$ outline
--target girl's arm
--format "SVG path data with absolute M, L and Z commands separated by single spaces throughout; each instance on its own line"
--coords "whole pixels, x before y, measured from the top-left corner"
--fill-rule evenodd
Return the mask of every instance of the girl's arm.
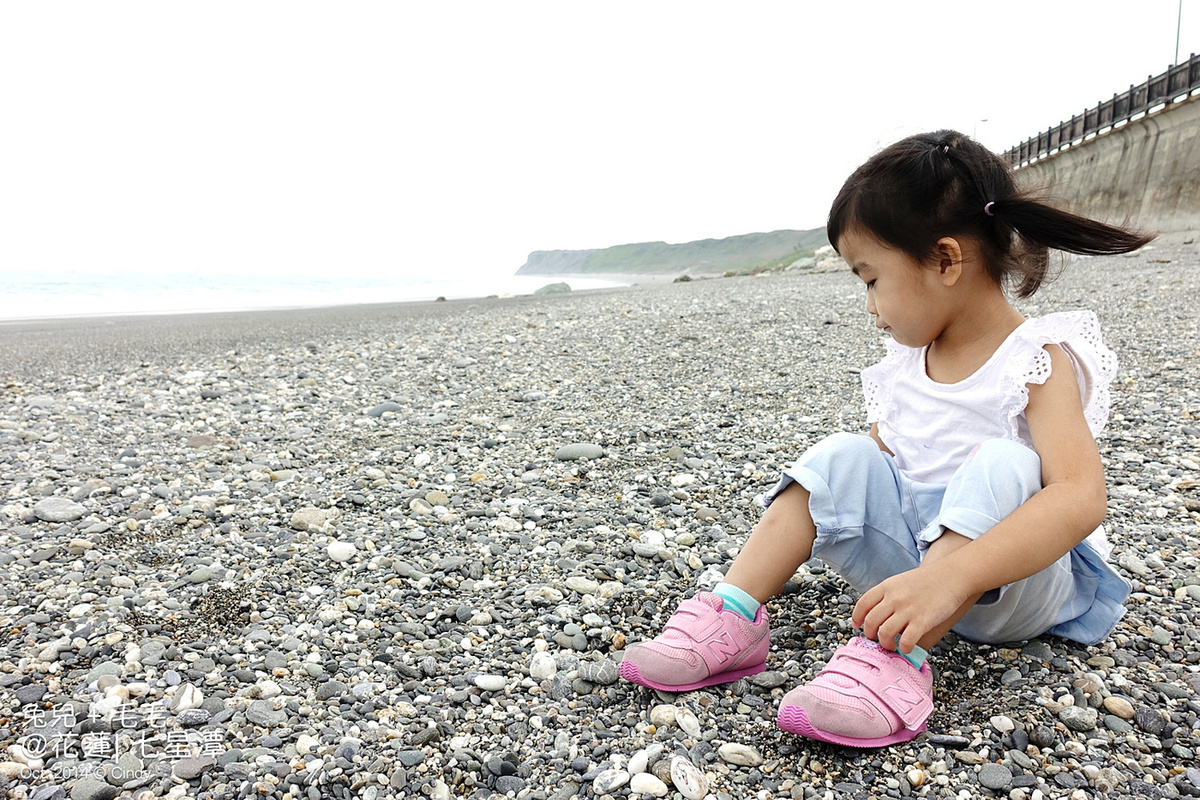
M 870 436 L 875 442 L 881 451 L 890 455 L 894 456 L 894 454 L 883 442 L 878 431 L 878 423 L 872 423 L 869 433 Z
M 986 591 L 1024 579 L 1048 567 L 1078 544 L 1101 523 L 1106 512 L 1106 486 L 1099 452 L 1085 420 L 1079 390 L 1069 358 L 1057 345 L 1046 345 L 1053 369 L 1045 384 L 1030 385 L 1026 416 L 1035 449 L 1041 460 L 1043 488 L 984 535 L 936 558 L 927 558 L 922 566 L 884 581 L 864 594 L 854 609 L 854 623 L 863 627 L 865 634 L 891 649 L 894 636 L 902 634 L 899 648 L 907 653 L 926 633 L 970 609 L 966 604 Z

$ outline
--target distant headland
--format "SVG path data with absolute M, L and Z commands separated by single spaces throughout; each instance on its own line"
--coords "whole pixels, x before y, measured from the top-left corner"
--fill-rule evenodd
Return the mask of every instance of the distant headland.
M 584 275 L 612 273 L 634 275 L 647 275 L 681 273 L 699 275 L 760 272 L 780 269 L 800 261 L 811 260 L 815 250 L 827 244 L 825 227 L 805 231 L 783 230 L 674 244 L 655 242 L 619 245 L 601 249 L 535 251 L 530 254 L 526 263 L 517 271 L 516 275 Z

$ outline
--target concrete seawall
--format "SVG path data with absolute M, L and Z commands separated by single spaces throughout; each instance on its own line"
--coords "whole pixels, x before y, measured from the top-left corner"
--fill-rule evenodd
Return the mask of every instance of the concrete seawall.
M 1066 202 L 1072 210 L 1109 222 L 1130 223 L 1174 239 L 1200 236 L 1200 96 L 1130 123 L 1017 170 L 1017 177 L 1023 185 L 1045 187 L 1051 195 Z

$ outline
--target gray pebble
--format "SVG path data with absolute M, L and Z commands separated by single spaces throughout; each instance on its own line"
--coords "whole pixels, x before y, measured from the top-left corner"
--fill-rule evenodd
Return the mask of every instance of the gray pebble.
M 1012 774 L 1009 769 L 1000 764 L 992 763 L 986 763 L 981 766 L 978 775 L 979 782 L 985 787 L 994 791 L 1000 791 L 1008 788 L 1012 781 Z
M 37 518 L 43 521 L 57 523 L 70 522 L 82 518 L 87 512 L 86 508 L 80 504 L 63 497 L 48 497 L 34 505 L 33 512 Z
M 578 443 L 564 446 L 558 449 L 555 454 L 555 459 L 559 461 L 570 461 L 584 459 L 597 459 L 604 456 L 604 449 L 596 445 L 588 443 Z

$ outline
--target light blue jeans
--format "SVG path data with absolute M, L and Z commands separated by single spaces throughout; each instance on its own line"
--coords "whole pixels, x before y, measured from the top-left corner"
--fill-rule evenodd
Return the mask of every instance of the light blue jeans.
M 793 481 L 810 491 L 810 509 L 817 533 L 812 553 L 840 574 L 853 587 L 861 593 L 894 575 L 918 567 L 928 546 L 948 529 L 971 539 L 981 536 L 1041 489 L 1040 459 L 1034 451 L 1016 442 L 997 439 L 982 442 L 946 485 L 915 482 L 904 476 L 891 458 L 868 436 L 838 432 L 807 450 L 764 498 L 768 505 Z M 1130 588 L 1089 542 L 1083 542 L 1050 566 L 1023 580 L 989 591 L 952 629 L 975 642 L 1002 643 L 1031 638 L 1047 632 L 1089 645 L 1106 638 L 1121 617 Z

